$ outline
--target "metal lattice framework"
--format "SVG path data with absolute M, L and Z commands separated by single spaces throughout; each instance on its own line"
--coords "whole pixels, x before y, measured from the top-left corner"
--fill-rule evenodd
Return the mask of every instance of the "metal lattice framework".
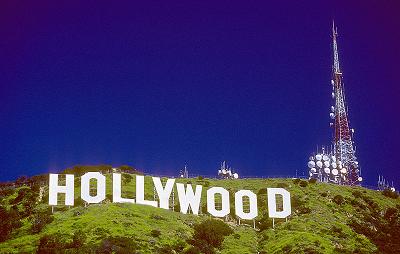
M 334 152 L 337 159 L 342 162 L 343 166 L 347 169 L 347 177 L 341 180 L 346 184 L 355 185 L 361 181 L 359 166 L 355 154 L 355 150 L 353 146 L 352 135 L 353 131 L 350 130 L 345 98 L 344 88 L 340 66 L 337 42 L 337 29 L 333 23 L 332 31 L 333 45 L 333 59 L 334 63 L 333 68 L 332 79 L 333 93 L 332 93 L 335 103 L 333 112 L 334 114 L 334 138 L 333 142 L 334 146 Z
M 331 82 L 332 86 L 332 97 L 334 101 L 334 106 L 332 106 L 330 116 L 333 121 L 330 125 L 334 128 L 333 143 L 333 149 L 329 152 L 322 149 L 322 153 L 317 152 L 317 154 L 310 157 L 310 161 L 308 163 L 310 178 L 315 178 L 320 181 L 329 182 L 340 184 L 356 185 L 360 183 L 362 180 L 357 159 L 355 155 L 355 150 L 353 144 L 352 135 L 354 130 L 349 127 L 348 113 L 346 104 L 342 74 L 340 67 L 339 56 L 337 42 L 337 30 L 333 22 L 332 32 L 333 46 L 333 59 L 332 78 Z

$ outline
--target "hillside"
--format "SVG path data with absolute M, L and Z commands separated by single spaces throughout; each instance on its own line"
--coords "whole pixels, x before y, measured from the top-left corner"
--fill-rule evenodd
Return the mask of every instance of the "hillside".
M 206 189 L 212 186 L 225 187 L 232 195 L 236 190 L 248 189 L 258 194 L 259 215 L 253 228 L 253 221 L 241 221 L 241 225 L 237 225 L 237 220 L 232 216 L 225 221 L 233 231 L 226 234 L 219 247 L 214 249 L 216 253 L 400 253 L 400 199 L 391 193 L 374 191 L 359 187 L 340 186 L 322 183 L 315 183 L 297 179 L 254 179 L 222 180 L 195 178 L 197 179 L 176 179 L 176 182 L 202 185 Z M 79 196 L 80 191 L 79 178 L 75 178 L 75 207 L 57 206 L 52 214 L 47 202 L 47 189 L 33 184 L 32 187 L 24 186 L 1 191 L 0 202 L 1 206 L 0 213 L 2 220 L 0 227 L 0 253 L 182 253 L 196 253 L 196 248 L 191 247 L 196 239 L 192 239 L 197 225 L 210 219 L 209 215 L 205 214 L 205 191 L 202 192 L 202 215 L 197 216 L 136 204 L 118 204 L 110 203 L 111 195 L 111 175 L 107 173 L 107 199 L 101 204 L 93 204 L 85 207 Z M 266 187 L 283 187 L 291 193 L 292 214 L 288 220 L 275 220 L 275 229 L 272 228 L 272 220 L 268 218 L 267 212 Z M 134 174 L 123 174 L 123 194 L 133 196 L 135 188 Z M 153 189 L 151 177 L 145 176 L 145 195 L 147 199 L 153 199 Z M 175 210 L 179 209 L 177 200 Z

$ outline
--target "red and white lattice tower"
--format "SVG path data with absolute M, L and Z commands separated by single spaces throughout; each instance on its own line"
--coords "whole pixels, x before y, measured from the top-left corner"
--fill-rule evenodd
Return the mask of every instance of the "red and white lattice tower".
M 334 147 L 333 152 L 337 160 L 342 162 L 343 167 L 347 168 L 347 174 L 342 177 L 341 182 L 343 184 L 355 185 L 359 184 L 362 180 L 357 159 L 355 153 L 352 137 L 354 130 L 349 127 L 348 111 L 347 111 L 342 74 L 340 67 L 338 50 L 337 39 L 338 34 L 334 22 L 332 28 L 333 50 L 333 61 L 332 80 L 331 80 L 333 92 L 332 93 L 332 97 L 334 100 L 334 106 L 332 106 L 332 110 L 331 117 L 334 122 L 331 124 L 334 129 L 333 145 Z

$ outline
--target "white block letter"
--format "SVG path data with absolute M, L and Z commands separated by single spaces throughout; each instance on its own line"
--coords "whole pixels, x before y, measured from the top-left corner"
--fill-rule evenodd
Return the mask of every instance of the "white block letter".
M 198 215 L 198 214 L 200 203 L 202 189 L 202 185 L 196 185 L 196 190 L 194 194 L 193 191 L 191 184 L 187 184 L 186 192 L 185 189 L 184 184 L 178 183 L 176 184 L 177 188 L 178 196 L 180 205 L 181 213 L 186 214 L 188 210 L 188 209 L 190 205 L 191 211 L 192 209 L 193 214 Z
M 157 207 L 157 201 L 153 201 L 145 200 L 144 197 L 144 176 L 142 175 L 136 175 L 136 203 L 139 204 L 148 205 L 152 206 Z
M 268 200 L 268 207 L 269 217 L 272 218 L 285 218 L 291 214 L 291 206 L 290 193 L 286 190 L 282 188 L 267 188 Z M 280 195 L 282 196 L 283 204 L 283 210 L 281 211 L 277 211 L 276 202 L 276 195 Z
M 174 185 L 175 179 L 168 179 L 166 185 L 164 189 L 161 182 L 161 181 L 159 177 L 153 177 L 153 182 L 159 198 L 159 206 L 160 208 L 169 209 L 169 199 Z
M 58 174 L 49 174 L 49 205 L 57 205 L 58 197 L 58 193 L 65 193 L 65 205 L 73 206 L 74 204 L 74 175 L 70 174 L 66 174 L 66 185 L 64 186 L 59 186 L 58 183 Z
M 99 203 L 105 199 L 106 191 L 106 180 L 105 176 L 98 172 L 89 172 L 84 174 L 81 178 L 81 198 L 88 203 Z M 90 180 L 92 179 L 96 179 L 97 188 L 96 189 L 96 196 L 91 196 L 90 193 Z
M 258 216 L 257 203 L 257 196 L 252 191 L 248 190 L 241 190 L 235 193 L 235 211 L 236 215 L 242 219 L 251 220 Z M 249 198 L 249 204 L 250 208 L 248 213 L 244 213 L 243 202 L 243 197 L 246 196 Z
M 135 199 L 122 198 L 121 195 L 121 174 L 117 173 L 113 173 L 113 202 L 116 203 L 135 203 Z
M 223 217 L 229 214 L 230 210 L 229 196 L 229 192 L 225 189 L 221 187 L 213 187 L 207 190 L 207 211 L 212 215 L 216 217 Z M 215 205 L 215 194 L 217 193 L 221 194 L 221 210 L 216 210 Z

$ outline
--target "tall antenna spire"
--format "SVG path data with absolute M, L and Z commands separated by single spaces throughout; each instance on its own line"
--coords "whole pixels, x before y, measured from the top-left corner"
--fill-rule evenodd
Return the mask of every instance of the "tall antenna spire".
M 343 86 L 342 73 L 340 67 L 337 40 L 337 29 L 333 21 L 332 29 L 333 49 L 333 61 L 332 80 L 334 100 L 335 104 L 334 109 L 334 138 L 333 142 L 334 146 L 334 152 L 338 160 L 342 162 L 343 167 L 347 169 L 347 176 L 343 180 L 344 183 L 352 185 L 358 184 L 362 179 L 360 176 L 359 166 L 355 154 L 355 150 L 353 146 L 352 135 L 349 125 L 348 114 Z
M 333 42 L 334 66 L 334 73 L 336 73 L 341 74 L 340 69 L 339 59 L 337 43 L 337 37 L 338 33 L 337 32 L 337 27 L 336 29 L 334 21 L 333 19 L 332 26 L 332 34 Z
M 332 87 L 332 97 L 334 104 L 331 108 L 330 118 L 332 119 L 330 126 L 334 128 L 333 139 L 331 152 L 322 147 L 322 155 L 317 147 L 317 153 L 315 156 L 311 156 L 308 165 L 310 178 L 320 179 L 320 181 L 331 182 L 339 184 L 357 185 L 362 181 L 361 172 L 355 153 L 355 146 L 352 140 L 354 130 L 349 128 L 348 112 L 346 104 L 342 76 L 342 72 L 340 68 L 337 38 L 338 36 L 337 29 L 333 20 L 332 25 L 332 46 L 333 54 L 332 77 L 331 83 Z M 381 182 L 383 178 L 379 177 L 379 182 Z

